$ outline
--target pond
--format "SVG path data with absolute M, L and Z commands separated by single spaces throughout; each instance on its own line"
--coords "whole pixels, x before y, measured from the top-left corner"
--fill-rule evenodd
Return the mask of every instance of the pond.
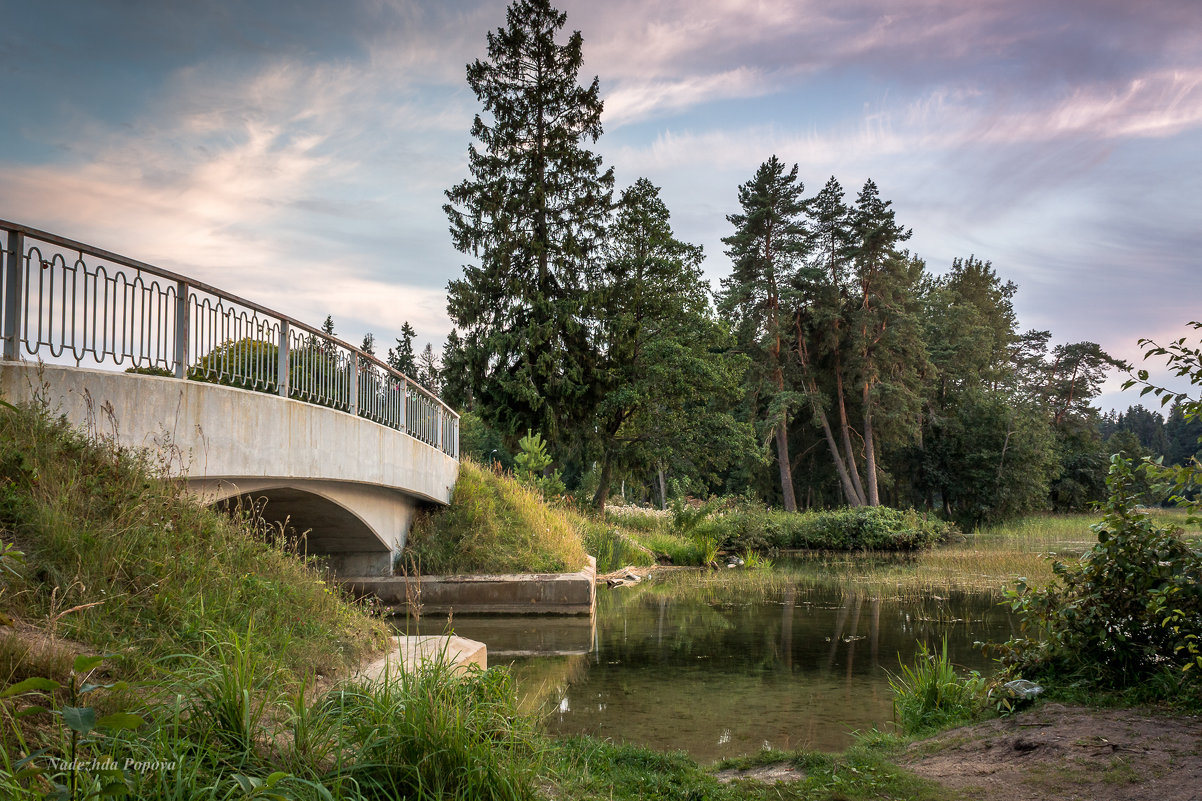
M 921 642 L 936 650 L 946 636 L 950 659 L 964 670 L 992 671 L 996 666 L 973 643 L 1006 640 L 1016 628 L 1006 608 L 992 595 L 949 592 L 943 595 L 860 593 L 831 585 L 802 561 L 765 570 L 675 571 L 658 574 L 636 586 L 612 589 L 599 587 L 596 618 L 453 618 L 454 633 L 487 643 L 489 666 L 511 664 L 524 708 L 543 714 L 546 728 L 553 734 L 584 733 L 664 750 L 683 749 L 702 762 L 754 752 L 762 748 L 840 750 L 850 745 L 852 731 L 891 725 L 893 704 L 888 675 L 911 663 Z M 438 633 L 446 628 L 446 619 L 422 619 L 421 633 Z

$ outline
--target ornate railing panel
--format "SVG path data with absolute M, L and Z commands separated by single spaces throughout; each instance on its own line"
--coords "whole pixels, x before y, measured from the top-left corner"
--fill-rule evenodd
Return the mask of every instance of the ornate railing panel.
M 118 367 L 266 392 L 351 413 L 404 432 L 458 459 L 458 415 L 426 388 L 369 354 L 304 323 L 190 278 L 36 229 L 0 220 L 5 242 L 0 265 L 0 329 L 6 361 L 34 357 L 92 367 Z

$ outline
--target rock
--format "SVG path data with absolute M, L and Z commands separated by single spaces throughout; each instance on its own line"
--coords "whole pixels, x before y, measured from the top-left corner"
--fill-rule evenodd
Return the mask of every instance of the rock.
M 1043 688 L 1033 682 L 1023 679 L 1017 679 L 1006 683 L 1002 686 L 1007 690 L 1015 697 L 1022 700 L 1029 700 L 1034 698 L 1043 692 Z

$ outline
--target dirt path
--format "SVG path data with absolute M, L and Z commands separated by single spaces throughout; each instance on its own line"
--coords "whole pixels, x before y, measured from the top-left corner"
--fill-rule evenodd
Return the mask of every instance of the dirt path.
M 1098 710 L 1049 704 L 1015 716 L 953 730 L 912 745 L 897 762 L 918 774 L 963 793 L 966 798 L 1003 801 L 1202 801 L 1202 718 L 1195 716 L 1165 716 L 1150 710 Z

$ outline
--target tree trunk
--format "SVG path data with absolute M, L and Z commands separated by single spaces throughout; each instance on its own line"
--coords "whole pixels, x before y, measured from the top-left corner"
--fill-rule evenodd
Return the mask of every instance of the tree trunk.
M 855 460 L 845 402 L 842 373 L 838 351 L 836 347 L 835 354 L 836 402 L 839 415 L 840 430 L 847 470 L 851 479 L 853 490 L 852 496 L 856 501 L 852 506 L 861 506 L 866 504 L 866 497 Z
M 600 478 L 600 482 L 593 499 L 593 503 L 603 517 L 609 492 L 612 467 L 609 450 L 607 449 L 603 452 Z
M 667 505 L 666 500 L 666 487 L 665 472 L 662 465 L 657 468 L 658 481 L 660 493 L 660 509 L 665 510 Z
M 865 471 L 867 484 L 867 504 L 871 506 L 880 506 L 878 486 L 874 437 L 872 419 L 872 409 L 870 401 L 870 383 L 865 381 L 863 389 L 864 431 L 864 441 L 866 457 Z
M 775 437 L 784 507 L 786 512 L 797 512 L 797 507 L 789 460 L 788 447 L 787 424 L 783 419 L 777 426 Z
M 860 506 L 854 485 L 839 452 L 831 427 L 824 411 L 816 407 L 815 410 L 819 417 L 820 423 L 840 480 L 843 491 L 848 505 L 853 506 Z
M 795 318 L 795 327 L 798 345 L 798 355 L 805 378 L 807 391 L 813 411 L 818 418 L 838 473 L 843 491 L 848 505 L 859 506 L 862 502 L 857 502 L 857 494 L 846 466 L 841 456 L 825 411 L 817 404 L 818 390 L 813 378 L 809 373 L 808 349 L 802 331 L 800 319 Z

